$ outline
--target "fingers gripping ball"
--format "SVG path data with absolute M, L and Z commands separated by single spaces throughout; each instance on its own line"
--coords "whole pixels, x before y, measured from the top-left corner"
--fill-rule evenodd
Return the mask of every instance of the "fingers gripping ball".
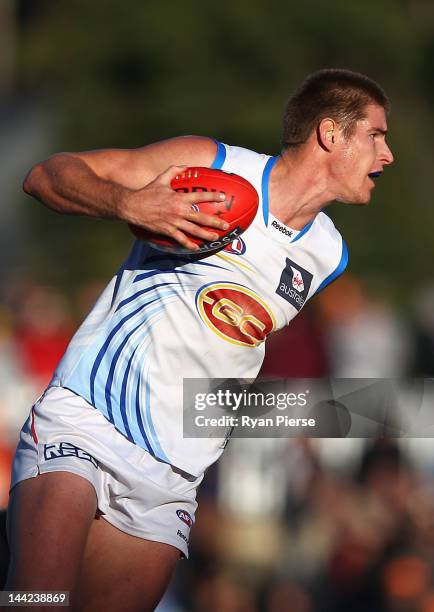
M 219 170 L 203 167 L 192 167 L 174 178 L 171 183 L 171 188 L 180 193 L 223 192 L 226 200 L 201 202 L 191 205 L 194 211 L 218 216 L 229 224 L 229 229 L 221 230 L 214 228 L 206 228 L 220 236 L 217 240 L 210 242 L 198 237 L 188 234 L 188 238 L 200 247 L 194 253 L 215 251 L 229 244 L 244 232 L 252 222 L 256 214 L 259 200 L 257 191 L 247 180 L 240 176 Z M 159 250 L 178 253 L 191 252 L 170 237 L 148 231 L 143 228 L 130 224 L 130 228 L 136 238 L 150 243 Z

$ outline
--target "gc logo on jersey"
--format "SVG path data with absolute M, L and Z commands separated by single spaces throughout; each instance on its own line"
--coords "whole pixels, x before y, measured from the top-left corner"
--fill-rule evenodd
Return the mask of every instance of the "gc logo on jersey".
M 196 305 L 203 322 L 215 333 L 221 338 L 233 344 L 254 348 L 263 342 L 267 336 L 276 326 L 274 315 L 266 303 L 253 291 L 241 285 L 233 283 L 212 283 L 201 288 L 196 295 Z
M 286 267 L 282 272 L 280 280 L 277 288 L 276 293 L 287 301 L 299 311 L 303 306 L 307 298 L 312 281 L 313 275 L 295 262 L 288 258 L 286 258 Z

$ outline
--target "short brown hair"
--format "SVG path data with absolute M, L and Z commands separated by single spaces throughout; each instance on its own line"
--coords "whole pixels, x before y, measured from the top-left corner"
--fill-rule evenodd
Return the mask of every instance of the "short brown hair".
M 390 102 L 382 88 L 373 80 L 364 75 L 344 69 L 323 69 L 310 74 L 287 102 L 284 113 L 282 143 L 283 148 L 296 147 L 306 142 L 312 132 L 324 118 L 330 117 L 339 123 L 346 138 L 350 137 L 354 131 L 356 121 L 365 117 L 365 109 L 368 104 L 376 104 L 383 107 L 387 113 L 390 109 Z

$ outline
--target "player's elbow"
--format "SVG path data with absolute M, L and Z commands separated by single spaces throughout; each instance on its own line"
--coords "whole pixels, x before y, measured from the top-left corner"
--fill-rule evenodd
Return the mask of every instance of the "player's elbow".
M 40 190 L 41 185 L 44 179 L 45 171 L 42 163 L 39 163 L 33 166 L 26 176 L 23 183 L 23 188 L 24 192 L 32 196 L 36 196 Z

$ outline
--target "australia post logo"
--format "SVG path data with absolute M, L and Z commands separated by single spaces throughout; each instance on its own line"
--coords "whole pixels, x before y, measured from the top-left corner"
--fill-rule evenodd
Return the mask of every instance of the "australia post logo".
M 292 266 L 290 266 L 291 269 L 293 273 L 292 280 L 292 284 L 293 288 L 297 290 L 301 294 L 304 290 L 304 284 L 302 275 L 300 271 Z
M 282 272 L 280 280 L 277 288 L 276 293 L 287 301 L 299 311 L 303 306 L 307 298 L 311 284 L 313 276 L 311 273 L 293 261 L 286 257 L 286 267 Z
M 221 338 L 234 344 L 254 348 L 263 342 L 268 334 L 275 329 L 275 318 L 269 306 L 254 292 L 246 287 L 233 283 L 212 283 L 201 288 L 196 295 L 196 303 L 197 309 L 204 323 Z

